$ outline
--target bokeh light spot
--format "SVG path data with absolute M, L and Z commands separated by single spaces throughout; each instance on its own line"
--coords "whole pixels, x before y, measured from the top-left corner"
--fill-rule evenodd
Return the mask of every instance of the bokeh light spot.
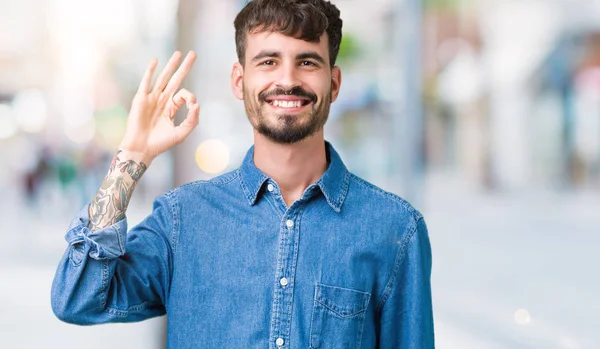
M 5 104 L 0 104 L 0 139 L 6 139 L 10 138 L 16 134 L 18 130 L 17 124 L 14 118 L 13 111 L 11 107 Z
M 75 143 L 80 144 L 84 144 L 90 142 L 94 137 L 96 132 L 96 128 L 95 124 L 94 119 L 90 119 L 79 125 L 73 125 L 66 123 L 64 130 L 65 134 L 69 139 Z
M 225 170 L 229 163 L 230 158 L 229 149 L 225 143 L 218 139 L 213 139 L 202 142 L 197 148 L 195 156 L 196 162 L 200 169 L 205 172 L 211 174 L 216 174 Z
M 515 321 L 520 325 L 526 325 L 530 323 L 531 321 L 531 317 L 529 313 L 526 309 L 520 309 L 515 312 L 514 317 Z
M 30 90 L 18 93 L 12 103 L 16 118 L 18 124 L 23 131 L 30 133 L 38 133 L 44 130 L 47 122 L 47 109 L 45 99 L 43 93 L 37 90 Z

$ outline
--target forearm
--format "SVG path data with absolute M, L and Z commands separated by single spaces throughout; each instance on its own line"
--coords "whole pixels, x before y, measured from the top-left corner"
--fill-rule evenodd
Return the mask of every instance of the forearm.
M 88 213 L 90 218 L 89 229 L 93 231 L 99 230 L 105 228 L 114 224 L 125 218 L 126 210 L 134 190 L 140 179 L 146 170 L 151 160 L 137 153 L 118 150 L 114 156 L 107 174 L 89 207 Z

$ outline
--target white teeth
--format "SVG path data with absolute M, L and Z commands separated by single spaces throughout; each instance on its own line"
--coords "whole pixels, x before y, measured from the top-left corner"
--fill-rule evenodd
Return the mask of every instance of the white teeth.
M 275 106 L 285 108 L 294 108 L 301 107 L 302 105 L 302 101 L 284 101 L 276 100 L 272 102 L 272 105 Z

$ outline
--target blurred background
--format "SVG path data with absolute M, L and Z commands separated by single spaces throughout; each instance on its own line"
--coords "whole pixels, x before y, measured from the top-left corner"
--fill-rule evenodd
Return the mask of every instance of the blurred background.
M 344 37 L 338 62 L 343 72 L 342 92 L 331 112 L 325 133 L 354 173 L 411 201 L 427 218 L 433 250 L 433 294 L 438 348 L 600 348 L 600 278 L 600 195 L 600 0 L 333 0 L 343 13 Z M 0 348 L 103 348 L 107 346 L 135 348 L 163 348 L 164 318 L 136 324 L 78 327 L 61 323 L 50 311 L 51 278 L 66 246 L 63 236 L 72 217 L 92 198 L 104 175 L 123 132 L 131 100 L 149 59 L 156 56 L 163 65 L 174 50 L 196 50 L 199 58 L 184 86 L 197 94 L 201 105 L 200 125 L 184 144 L 157 159 L 138 186 L 127 215 L 133 225 L 150 212 L 153 198 L 178 184 L 214 176 L 237 167 L 253 140 L 242 104 L 229 91 L 229 73 L 235 58 L 233 19 L 245 2 L 240 0 L 109 0 L 90 2 L 71 0 L 0 0 Z

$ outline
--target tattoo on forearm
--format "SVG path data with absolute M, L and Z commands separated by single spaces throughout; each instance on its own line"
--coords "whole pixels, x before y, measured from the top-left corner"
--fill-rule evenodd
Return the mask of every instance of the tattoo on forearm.
M 142 162 L 136 162 L 132 160 L 121 160 L 119 157 L 123 151 L 119 150 L 115 155 L 112 161 L 108 172 L 101 186 L 89 207 L 90 222 L 89 227 L 92 230 L 98 230 L 112 225 L 125 218 L 126 209 L 134 189 L 137 183 L 147 168 L 146 164 Z

